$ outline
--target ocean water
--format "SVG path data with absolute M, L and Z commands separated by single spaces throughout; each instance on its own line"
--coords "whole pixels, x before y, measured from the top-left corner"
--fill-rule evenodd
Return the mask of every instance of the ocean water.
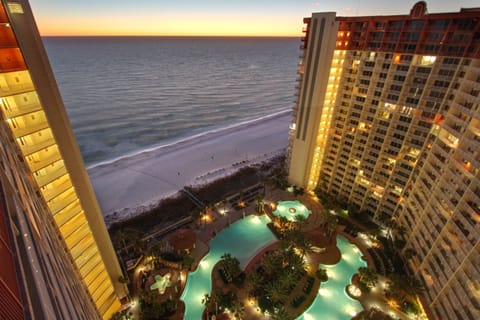
M 49 58 L 83 156 L 88 167 L 147 149 L 195 137 L 209 131 L 217 130 L 291 109 L 294 103 L 294 90 L 300 43 L 298 38 L 181 38 L 159 37 L 45 37 L 44 41 Z

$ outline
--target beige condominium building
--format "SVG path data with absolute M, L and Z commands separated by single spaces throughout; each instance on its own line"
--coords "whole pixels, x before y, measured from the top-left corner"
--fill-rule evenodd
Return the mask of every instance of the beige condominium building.
M 25 183 L 29 183 L 34 191 L 38 201 L 42 204 L 53 219 L 66 247 L 74 262 L 74 268 L 81 278 L 100 315 L 105 319 L 120 308 L 120 299 L 126 296 L 126 287 L 118 281 L 122 272 L 110 239 L 72 130 L 28 1 L 18 0 L 7 1 L 1 0 L 0 5 L 0 105 L 2 125 L 7 125 L 7 136 L 2 136 L 2 146 L 5 138 L 15 143 L 18 150 L 15 156 L 25 165 L 26 173 Z M 32 208 L 31 215 L 41 214 Z
M 480 319 L 480 100 L 480 8 L 463 9 L 448 13 L 428 13 L 426 2 L 417 2 L 407 15 L 347 17 L 338 17 L 334 12 L 316 13 L 304 20 L 305 24 L 301 59 L 298 72 L 298 91 L 288 150 L 289 182 L 312 191 L 318 189 L 349 203 L 355 210 L 366 212 L 374 218 L 391 217 L 406 225 L 406 248 L 413 248 L 417 253 L 410 264 L 412 269 L 425 285 L 428 304 L 437 319 Z

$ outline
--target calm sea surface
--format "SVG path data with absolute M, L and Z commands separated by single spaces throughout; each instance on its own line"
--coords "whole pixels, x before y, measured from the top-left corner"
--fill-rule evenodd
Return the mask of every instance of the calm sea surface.
M 217 129 L 275 113 L 292 108 L 300 41 L 295 38 L 177 38 L 155 37 L 48 37 L 44 39 L 48 55 L 85 161 L 88 166 L 107 161 L 151 147 L 168 143 L 204 132 Z

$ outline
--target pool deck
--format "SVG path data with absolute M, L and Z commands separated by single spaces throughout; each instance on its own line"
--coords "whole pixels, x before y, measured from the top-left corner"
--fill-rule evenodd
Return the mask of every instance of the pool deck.
M 308 238 L 315 246 L 326 249 L 324 253 L 315 253 L 309 254 L 310 264 L 318 267 L 319 263 L 324 264 L 336 264 L 341 258 L 341 254 L 336 245 L 336 236 L 332 239 L 327 237 L 325 230 L 321 227 L 323 219 L 320 213 L 323 209 L 322 205 L 315 199 L 308 195 L 295 196 L 289 192 L 276 189 L 267 188 L 265 198 L 266 204 L 275 203 L 281 200 L 299 200 L 312 212 L 302 229 Z M 223 215 L 217 210 L 212 211 L 208 220 L 201 220 L 191 223 L 190 227 L 197 233 L 197 240 L 195 248 L 191 253 L 196 262 L 191 267 L 191 271 L 196 269 L 200 260 L 209 252 L 208 242 L 219 232 L 233 223 L 255 212 L 255 203 L 251 203 L 243 209 L 238 211 L 227 205 L 228 212 Z M 359 300 L 366 309 L 374 305 L 386 310 L 391 310 L 382 296 L 385 281 L 381 281 L 374 292 L 363 296 Z M 369 267 L 375 266 L 373 260 L 367 250 L 367 245 L 358 237 L 353 237 L 343 231 L 344 226 L 339 226 L 335 234 L 340 234 L 347 238 L 350 242 L 358 246 L 362 253 Z M 278 247 L 278 241 L 265 247 L 247 262 L 245 272 L 250 272 L 259 264 L 265 253 Z M 246 302 L 246 319 L 264 319 L 263 315 L 251 305 Z M 218 277 L 212 276 L 212 287 L 227 290 L 226 285 Z M 183 319 L 184 307 L 181 301 L 181 306 L 177 312 L 171 319 Z M 247 290 L 240 290 L 238 294 L 241 301 L 247 301 Z M 178 281 L 182 284 L 176 294 L 180 297 L 185 286 L 185 281 Z M 409 319 L 403 313 L 395 312 L 396 317 L 402 319 Z M 217 274 L 213 271 L 212 275 Z
M 275 203 L 281 200 L 298 200 L 304 204 L 312 212 L 302 230 L 306 232 L 307 237 L 315 246 L 326 249 L 324 253 L 309 254 L 311 265 L 317 266 L 320 264 L 336 264 L 341 258 L 341 254 L 336 245 L 335 237 L 333 239 L 327 238 L 325 230 L 319 226 L 323 221 L 320 213 L 323 208 L 320 203 L 307 195 L 297 196 L 295 197 L 292 193 L 280 190 L 275 190 L 267 189 L 265 197 L 266 201 Z M 192 254 L 197 262 L 209 252 L 208 242 L 221 230 L 228 227 L 231 224 L 243 218 L 244 215 L 254 214 L 255 208 L 255 204 L 253 203 L 242 210 L 237 211 L 228 207 L 228 214 L 222 215 L 216 211 L 211 212 L 212 218 L 205 223 L 202 221 L 195 225 L 195 229 L 197 236 L 197 245 Z M 248 261 L 244 270 L 247 273 L 251 272 L 260 262 L 266 252 L 276 249 L 280 243 L 276 242 L 267 246 L 257 253 Z M 212 288 L 219 288 L 223 291 L 229 290 L 232 285 L 225 285 L 213 270 L 212 275 Z M 246 304 L 246 319 L 263 319 L 265 316 L 258 312 L 253 306 Z M 247 301 L 247 290 L 240 290 L 237 293 L 240 300 Z M 197 266 L 192 266 L 193 271 Z

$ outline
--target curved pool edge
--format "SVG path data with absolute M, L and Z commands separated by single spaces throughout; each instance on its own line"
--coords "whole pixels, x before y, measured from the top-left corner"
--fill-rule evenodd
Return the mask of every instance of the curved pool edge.
M 183 315 L 185 319 L 193 319 L 200 318 L 204 308 L 200 303 L 202 294 L 210 294 L 212 289 L 212 274 L 214 267 L 220 259 L 220 255 L 228 251 L 221 247 L 222 242 L 218 243 L 219 239 L 231 234 L 235 237 L 244 224 L 251 223 L 260 227 L 255 228 L 251 226 L 242 231 L 246 234 L 240 233 L 246 237 L 247 243 L 250 238 L 259 238 L 263 241 L 263 245 L 258 246 L 258 242 L 254 241 L 250 243 L 254 251 L 250 253 L 247 260 L 241 261 L 241 265 L 247 266 L 248 262 L 268 246 L 277 240 L 266 224 L 272 221 L 267 215 L 258 216 L 251 214 L 232 223 L 229 227 L 225 228 L 218 232 L 216 236 L 210 239 L 208 244 L 209 250 L 200 260 L 195 270 L 188 273 L 182 293 L 180 297 L 181 302 L 186 306 Z M 244 254 L 245 249 L 243 246 L 240 248 L 233 248 L 229 253 L 238 258 L 240 252 Z M 202 261 L 208 261 L 210 255 L 214 256 L 214 261 L 209 261 L 205 268 L 205 272 L 202 273 Z M 251 234 L 253 231 L 261 231 L 261 234 L 255 233 Z M 195 295 L 200 299 L 194 299 Z M 192 288 L 195 284 L 197 288 Z M 240 250 L 238 253 L 234 250 Z M 189 290 L 196 290 L 196 292 Z

